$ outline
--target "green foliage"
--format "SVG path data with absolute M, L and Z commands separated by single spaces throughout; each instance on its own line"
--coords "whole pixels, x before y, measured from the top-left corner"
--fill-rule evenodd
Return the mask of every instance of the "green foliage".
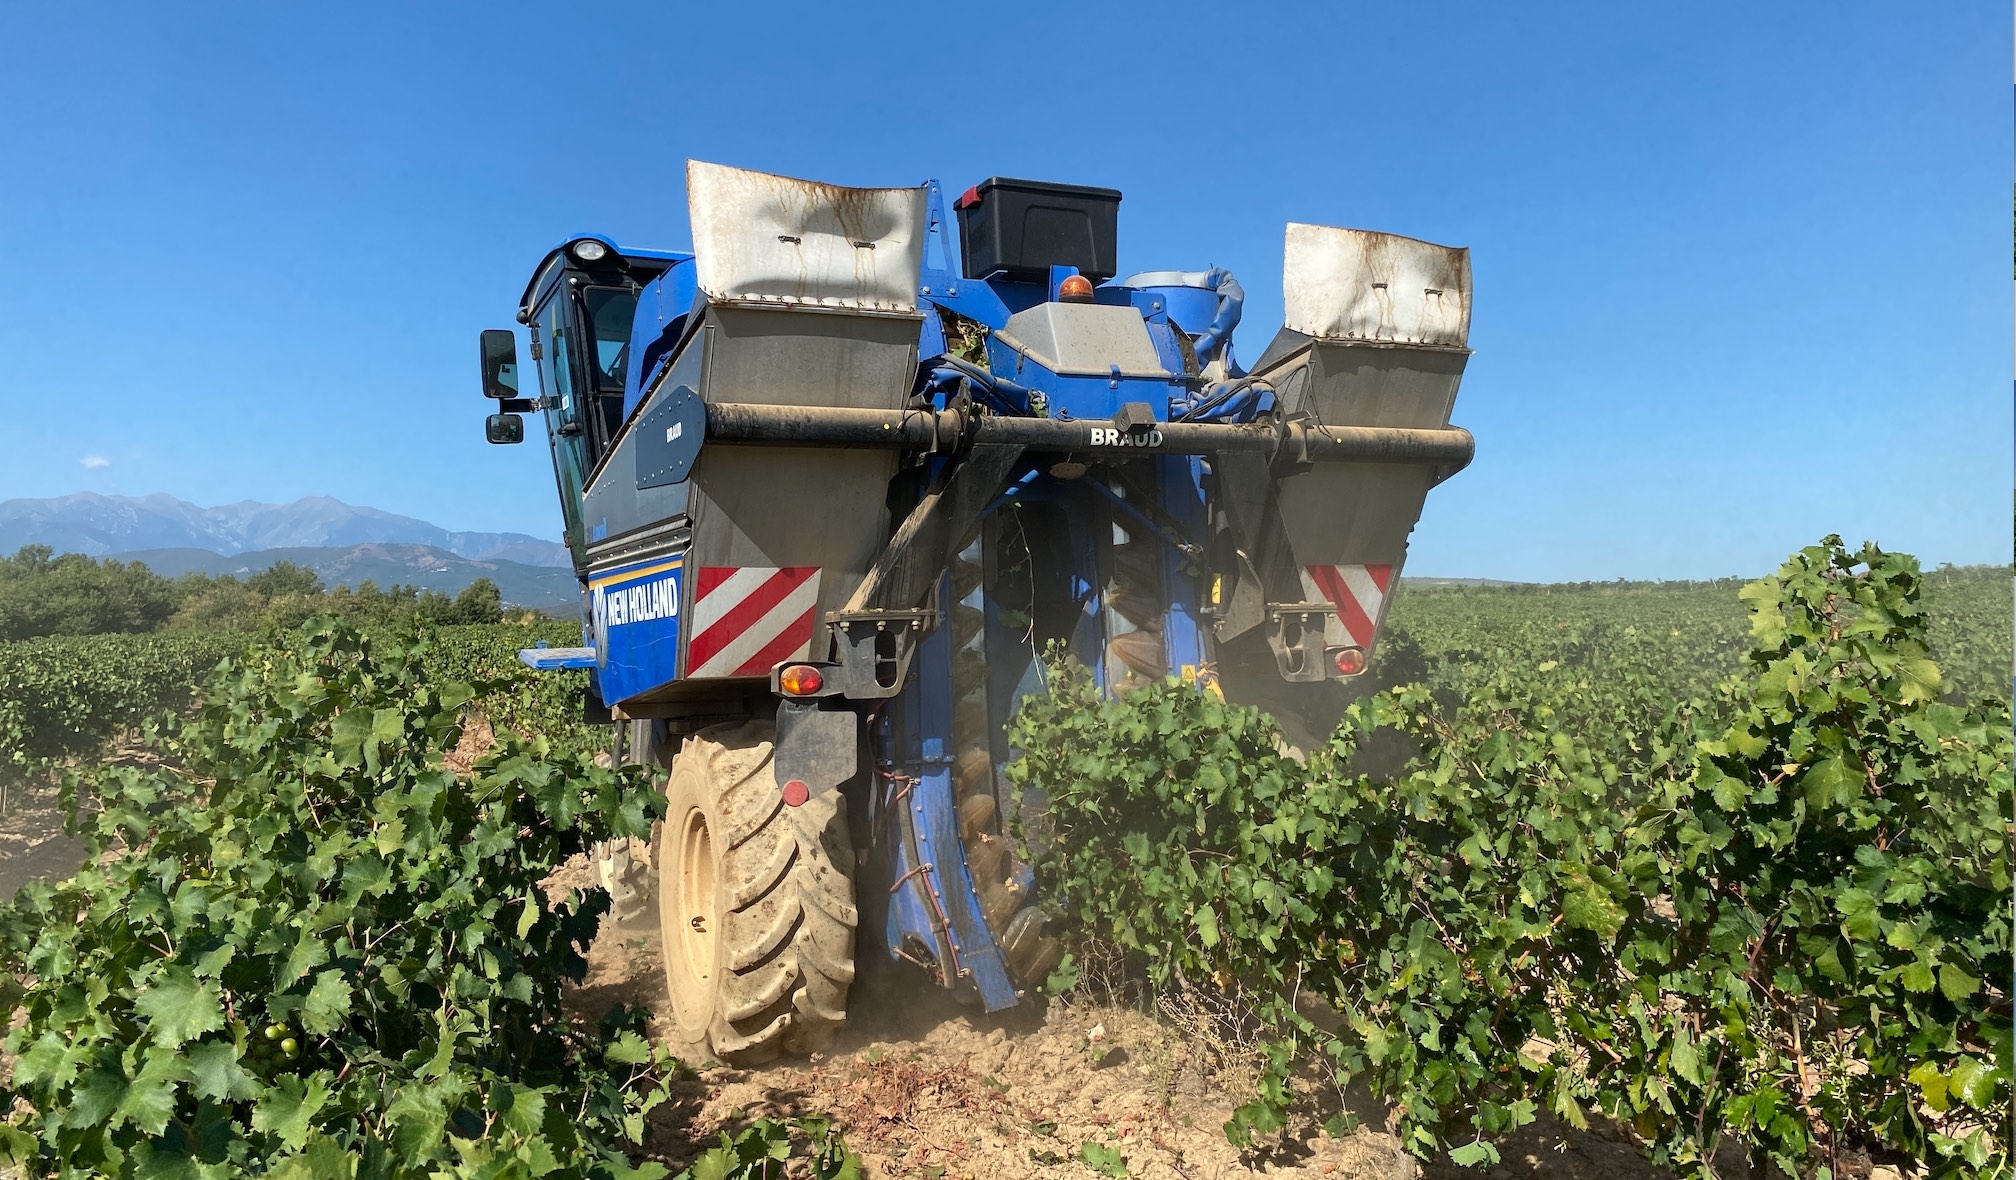
M 841 1136 L 823 1116 L 806 1116 L 783 1122 L 762 1118 L 736 1133 L 720 1132 L 718 1145 L 705 1152 L 678 1180 L 780 1180 L 787 1175 L 786 1164 L 793 1156 L 793 1134 L 805 1139 L 811 1180 L 862 1180 L 864 1174 L 860 1158 L 847 1149 Z
M 633 1169 L 619 1145 L 642 1139 L 644 1114 L 665 1096 L 670 1059 L 644 1039 L 640 1014 L 616 1011 L 597 1029 L 573 1028 L 560 1010 L 560 984 L 586 970 L 578 948 L 592 936 L 606 899 L 599 894 L 548 909 L 538 885 L 555 864 L 599 839 L 647 832 L 658 798 L 633 771 L 612 771 L 507 732 L 468 777 L 445 769 L 439 757 L 460 738 L 464 708 L 493 686 L 430 677 L 423 640 L 369 641 L 338 625 L 313 629 L 290 650 L 260 648 L 218 670 L 197 716 L 160 734 L 163 769 L 111 768 L 73 777 L 68 787 L 91 858 L 75 880 L 30 887 L 0 915 L 0 957 L 27 981 L 6 1046 L 16 1057 L 0 1145 L 32 1175 L 345 1176 L 664 1175 L 656 1164 Z
M 1535 648 L 1439 669 L 1440 688 L 1402 686 L 1360 702 L 1306 766 L 1287 757 L 1268 718 L 1170 683 L 1106 701 L 1080 668 L 1056 667 L 1049 696 L 1026 701 L 1012 728 L 1014 781 L 1047 792 L 1052 816 L 1038 874 L 1081 924 L 1137 954 L 1153 981 L 1242 983 L 1276 1033 L 1260 1093 L 1227 1127 L 1236 1142 L 1283 1125 L 1291 1067 L 1314 1052 L 1343 1079 L 1360 1079 L 1397 1106 L 1408 1148 L 1480 1167 L 1498 1159 L 1491 1141 L 1549 1110 L 1577 1126 L 1596 1111 L 1633 1125 L 1654 1160 L 1698 1173 L 1730 1138 L 1788 1171 L 1831 1165 L 1844 1145 L 1870 1142 L 1920 1161 L 1932 1175 L 2009 1175 L 2002 1127 L 2010 1104 L 2010 711 L 2007 697 L 1959 700 L 1929 655 L 1925 579 L 1910 559 L 1826 540 L 1741 593 L 1751 609 L 1751 653 L 1738 675 L 1700 681 L 1729 637 L 1708 615 L 1673 619 L 1672 632 L 1700 628 L 1699 661 L 1675 661 L 1635 624 L 1532 626 Z M 1404 733 L 1416 754 L 1390 781 L 1353 772 L 1358 751 L 1379 732 Z M 1338 1033 L 1325 1033 L 1295 1010 L 1295 996 L 1320 998 L 1344 1018 Z
M 93 753 L 120 730 L 134 728 L 163 711 L 182 706 L 216 663 L 242 648 L 243 642 L 222 636 L 89 636 L 39 639 L 0 644 L 0 781 L 41 775 L 69 758 Z
M 582 641 L 578 623 L 540 623 L 532 625 L 451 626 L 433 632 L 435 641 L 427 657 L 436 674 L 458 679 L 485 681 L 492 686 L 480 703 L 492 725 L 527 737 L 540 736 L 557 748 L 588 757 L 609 747 L 608 727 L 584 722 L 582 701 L 588 678 L 585 671 L 530 672 L 518 659 L 518 651 L 540 644 L 571 645 Z
M 210 632 L 247 628 L 261 618 L 283 613 L 274 609 L 274 604 L 234 577 L 190 573 L 173 580 L 173 588 L 178 597 L 178 606 L 163 629 L 179 632 L 205 631 Z
M 249 591 L 269 599 L 293 596 L 312 597 L 323 595 L 325 587 L 319 575 L 312 569 L 288 560 L 280 560 L 265 569 L 253 573 L 245 579 L 244 584 Z
M 140 563 L 95 559 L 77 554 L 56 555 L 49 546 L 27 546 L 0 561 L 0 641 L 45 637 L 149 633 L 165 627 L 179 631 L 242 631 L 274 638 L 291 632 L 312 616 L 331 613 L 359 627 L 389 629 L 414 621 L 431 625 L 498 623 L 503 613 L 501 591 L 493 580 L 480 577 L 454 596 L 397 584 L 384 591 L 367 579 L 356 587 L 328 590 L 313 569 L 285 560 L 245 577 L 191 573 L 169 582 Z
M 1079 1149 L 1078 1160 L 1089 1168 L 1101 1175 L 1122 1180 L 1130 1174 L 1124 1156 L 1117 1147 L 1094 1140 L 1085 1140 Z
M 2008 1175 L 2009 1052 L 2011 717 L 2007 698 L 1964 705 L 1941 702 L 1942 674 L 1926 653 L 1926 612 L 1915 562 L 1869 548 L 1851 556 L 1835 539 L 1793 557 L 1774 577 L 1746 588 L 1755 647 L 1744 707 L 1717 739 L 1700 744 L 1689 780 L 1646 804 L 1629 835 L 1653 853 L 1678 920 L 1633 931 L 1641 993 L 1686 996 L 1678 1011 L 1632 1008 L 1663 1048 L 1694 1059 L 1674 1062 L 1673 1111 L 1633 1096 L 1667 1141 L 1687 1142 L 1671 1122 L 1723 1128 L 1761 1146 L 1782 1168 L 1811 1156 L 1832 1129 L 1851 1129 L 1942 1171 Z
M 1643 677 L 1639 671 L 1617 676 L 1614 662 L 1628 653 L 1673 700 L 1711 701 L 1720 682 L 1743 669 L 1749 652 L 1747 613 L 1737 594 L 1741 580 L 1698 583 L 1599 583 L 1419 589 L 1409 587 L 1395 599 L 1381 644 L 1382 657 L 1397 637 L 1417 644 L 1429 667 L 1429 682 L 1459 696 L 1472 677 L 1554 661 L 1599 672 L 1612 684 Z M 1925 640 L 1946 676 L 1949 691 L 1961 697 L 2007 692 L 2012 635 L 2009 567 L 1945 567 L 1925 573 L 1922 588 L 1928 623 Z
M 365 579 L 354 588 L 337 586 L 320 601 L 320 608 L 365 628 L 393 628 L 411 621 L 434 625 L 497 622 L 501 616 L 501 596 L 494 582 L 486 578 L 478 579 L 453 599 L 440 592 L 397 584 L 381 590 L 373 580 Z
M 78 554 L 55 555 L 51 547 L 33 544 L 0 561 L 0 640 L 16 640 L 56 635 L 85 635 L 146 632 L 162 625 L 176 609 L 176 598 L 170 583 L 140 564 L 97 560 Z
M 70 760 L 92 756 L 115 736 L 185 705 L 213 667 L 226 656 L 242 653 L 255 637 L 231 630 L 167 635 L 58 637 L 0 644 L 0 782 L 40 776 Z M 436 630 L 421 657 L 431 677 L 485 683 L 479 705 L 493 723 L 524 738 L 543 737 L 568 752 L 589 755 L 607 746 L 606 730 L 582 722 L 580 699 L 585 673 L 533 673 L 517 661 L 515 652 L 538 642 L 578 643 L 578 625 L 544 623 L 533 625 L 446 626 Z
M 439 626 L 496 623 L 502 618 L 501 591 L 489 578 L 478 578 L 453 598 L 436 591 L 398 585 L 382 591 L 368 578 L 353 589 L 339 586 L 327 594 L 324 607 L 331 612 L 364 627 L 394 627 L 410 621 Z
M 1042 989 L 1047 995 L 1056 996 L 1068 993 L 1080 983 L 1082 973 L 1074 955 L 1067 951 L 1046 978 Z
M 435 621 L 448 624 L 474 624 L 495 623 L 501 620 L 503 611 L 501 592 L 495 582 L 488 578 L 477 578 L 457 594 L 446 610 Z

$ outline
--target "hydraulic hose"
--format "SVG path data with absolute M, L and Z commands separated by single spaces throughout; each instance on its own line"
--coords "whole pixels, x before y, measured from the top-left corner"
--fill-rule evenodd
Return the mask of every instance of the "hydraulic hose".
M 1259 413 L 1262 392 L 1273 393 L 1272 385 L 1260 378 L 1248 376 L 1216 384 L 1191 402 L 1173 407 L 1176 421 L 1218 421 L 1241 422 L 1249 421 Z
M 951 381 L 963 377 L 974 383 L 985 393 L 995 395 L 987 399 L 999 409 L 1013 414 L 1028 414 L 1033 390 L 957 357 L 946 356 L 940 359 L 940 364 L 931 373 L 931 387 L 938 388 L 941 380 Z M 1021 404 L 1017 405 L 1013 399 L 1019 399 Z
M 1228 269 L 1213 267 L 1206 274 L 1205 286 L 1218 294 L 1219 299 L 1217 311 L 1210 325 L 1194 340 L 1193 345 L 1200 362 L 1213 354 L 1228 341 L 1231 333 L 1240 321 L 1243 310 L 1244 289 Z

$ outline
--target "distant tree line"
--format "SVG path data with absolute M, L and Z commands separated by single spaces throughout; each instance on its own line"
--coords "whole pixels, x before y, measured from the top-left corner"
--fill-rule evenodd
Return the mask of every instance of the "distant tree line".
M 503 612 L 500 589 L 491 579 L 479 578 L 453 597 L 440 592 L 396 584 L 384 590 L 368 579 L 354 587 L 326 587 L 314 570 L 285 560 L 245 577 L 191 573 L 169 580 L 140 563 L 55 553 L 48 545 L 29 545 L 0 560 L 0 641 L 59 635 L 84 635 L 189 630 L 293 628 L 313 615 L 337 615 L 358 626 L 394 625 L 412 620 L 435 625 L 498 622 Z
M 1599 593 L 1607 591 L 1633 592 L 1698 590 L 1732 594 L 1754 579 L 1731 576 L 1704 580 L 1634 580 L 1619 578 L 1609 581 L 1590 581 L 1547 583 L 1508 583 L 1493 585 L 1443 585 L 1423 588 L 1439 595 L 1470 595 L 1482 597 L 1512 597 Z M 1986 579 L 2005 579 L 2011 576 L 2012 568 L 2007 565 L 1957 565 L 1946 563 L 1923 573 L 1930 585 Z

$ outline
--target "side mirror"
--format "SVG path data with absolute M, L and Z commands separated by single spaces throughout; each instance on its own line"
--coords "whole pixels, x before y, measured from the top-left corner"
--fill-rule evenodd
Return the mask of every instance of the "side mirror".
M 495 399 L 517 398 L 519 394 L 516 342 L 513 332 L 504 328 L 481 331 L 480 344 L 483 389 L 485 396 Z
M 487 442 L 494 445 L 504 445 L 522 443 L 524 436 L 524 426 L 522 417 L 514 413 L 488 415 L 485 431 Z

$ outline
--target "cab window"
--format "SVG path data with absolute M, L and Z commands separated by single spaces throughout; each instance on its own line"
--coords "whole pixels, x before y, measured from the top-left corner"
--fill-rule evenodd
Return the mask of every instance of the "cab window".
M 581 294 L 585 320 L 591 337 L 583 354 L 592 372 L 595 438 L 590 441 L 595 462 L 621 430 L 629 340 L 638 299 L 635 292 L 626 288 L 588 287 Z
M 577 565 L 585 560 L 581 508 L 586 473 L 590 464 L 583 427 L 583 396 L 593 396 L 578 387 L 575 372 L 576 331 L 565 295 L 552 298 L 537 317 L 543 336 L 539 367 L 544 396 L 547 400 L 554 455 L 554 467 L 569 543 Z
M 574 333 L 566 312 L 566 300 L 557 297 L 549 301 L 541 317 L 546 336 L 541 362 L 544 394 L 555 402 L 561 424 L 572 424 L 577 421 L 579 412 L 570 356 Z
M 623 389 L 629 344 L 637 302 L 637 294 L 625 288 L 590 287 L 582 294 L 594 337 L 593 362 L 596 368 L 595 383 L 598 392 L 620 394 Z

